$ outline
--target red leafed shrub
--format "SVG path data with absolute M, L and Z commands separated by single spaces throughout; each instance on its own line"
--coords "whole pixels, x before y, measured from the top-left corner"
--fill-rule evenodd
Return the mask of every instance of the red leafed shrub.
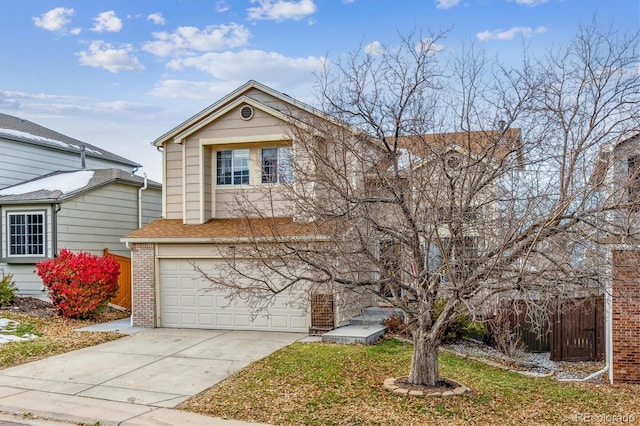
M 106 306 L 110 298 L 114 296 L 118 287 L 119 265 L 114 259 L 83 252 L 75 254 L 66 249 L 62 249 L 58 257 L 41 262 L 36 265 L 36 271 L 49 291 L 49 296 L 52 302 L 56 306 L 63 317 L 83 319 L 90 318 L 101 312 Z

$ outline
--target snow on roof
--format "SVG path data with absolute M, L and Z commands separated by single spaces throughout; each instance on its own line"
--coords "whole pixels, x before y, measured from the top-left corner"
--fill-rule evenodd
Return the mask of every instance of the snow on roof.
M 20 131 L 12 129 L 0 128 L 0 133 L 11 136 L 18 137 L 24 139 L 40 142 L 52 144 L 65 148 L 76 149 L 76 150 L 80 149 L 80 146 L 74 145 L 58 140 L 44 137 L 25 132 Z M 86 152 L 91 152 L 98 155 L 103 155 L 103 153 L 96 150 L 93 150 L 85 146 Z
M 0 196 L 25 194 L 42 190 L 47 191 L 59 191 L 66 194 L 80 189 L 86 186 L 94 175 L 94 171 L 85 170 L 73 172 L 53 175 L 0 190 Z

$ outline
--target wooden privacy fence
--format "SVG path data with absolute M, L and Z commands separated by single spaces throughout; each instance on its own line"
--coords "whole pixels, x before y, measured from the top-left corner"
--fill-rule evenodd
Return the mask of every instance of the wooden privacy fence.
M 551 354 L 550 359 L 556 361 L 592 361 L 604 359 L 605 326 L 604 317 L 604 295 L 570 299 L 561 299 L 557 301 L 557 305 L 551 315 Z
M 537 312 L 534 309 L 530 311 L 529 305 L 523 300 L 516 301 L 517 306 L 511 320 L 513 324 L 517 324 L 517 332 L 521 340 L 526 346 L 528 351 L 533 352 L 547 352 L 550 350 L 549 329 L 549 324 L 548 315 Z
M 538 312 L 535 308 L 530 310 L 529 303 L 525 300 L 515 300 L 502 304 L 494 314 L 484 323 L 491 338 L 498 338 L 498 334 L 503 333 L 507 333 L 515 337 L 517 335 L 522 343 L 526 346 L 526 350 L 530 352 L 547 352 L 550 350 L 549 329 L 549 322 L 547 312 Z
M 118 290 L 115 296 L 109 302 L 127 309 L 131 310 L 131 259 L 127 257 L 117 255 L 110 253 L 108 248 L 104 248 L 104 255 L 117 261 L 120 267 L 120 273 L 118 281 Z

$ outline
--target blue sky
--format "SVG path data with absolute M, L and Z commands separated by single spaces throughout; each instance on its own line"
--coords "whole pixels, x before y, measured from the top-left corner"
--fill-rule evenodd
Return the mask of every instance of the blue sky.
M 161 181 L 160 156 L 149 143 L 156 138 L 250 79 L 254 79 L 308 103 L 314 104 L 314 73 L 325 59 L 335 61 L 357 48 L 379 41 L 391 45 L 398 40 L 397 34 L 416 28 L 448 31 L 441 44 L 453 53 L 473 44 L 506 61 L 518 60 L 524 41 L 533 53 L 564 44 L 574 36 L 580 24 L 589 24 L 594 18 L 603 26 L 611 25 L 624 31 L 637 31 L 640 27 L 640 0 L 232 0 L 212 1 L 198 0 L 0 0 L 0 112 L 24 118 L 139 162 L 150 178 Z

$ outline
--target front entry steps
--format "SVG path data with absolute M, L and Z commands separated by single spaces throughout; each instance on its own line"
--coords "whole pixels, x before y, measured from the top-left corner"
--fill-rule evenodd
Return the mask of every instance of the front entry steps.
M 322 341 L 327 342 L 345 344 L 363 344 L 368 345 L 372 344 L 384 335 L 386 328 L 383 324 L 384 320 L 394 315 L 402 317 L 401 310 L 391 308 L 377 307 L 370 307 L 364 309 L 361 315 L 352 318 L 349 325 L 337 328 L 322 335 Z

